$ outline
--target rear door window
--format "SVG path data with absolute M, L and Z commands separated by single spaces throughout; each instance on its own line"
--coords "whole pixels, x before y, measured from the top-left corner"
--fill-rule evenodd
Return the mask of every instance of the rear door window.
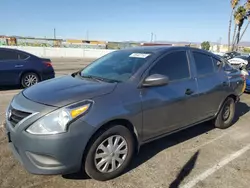
M 213 58 L 208 55 L 201 53 L 197 52 L 193 52 L 193 55 L 195 62 L 197 73 L 198 76 L 202 76 L 207 75 L 213 73 L 214 73 L 214 63 L 212 59 Z

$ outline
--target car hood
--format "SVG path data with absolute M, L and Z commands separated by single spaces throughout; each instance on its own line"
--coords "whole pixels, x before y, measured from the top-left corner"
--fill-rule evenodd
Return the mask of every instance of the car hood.
M 92 99 L 99 96 L 107 94 L 113 91 L 117 83 L 109 83 L 94 81 L 87 79 L 76 78 L 71 76 L 66 76 L 58 78 L 42 82 L 24 90 L 23 95 L 27 98 L 35 102 L 52 106 L 60 107 L 76 102 L 86 99 Z

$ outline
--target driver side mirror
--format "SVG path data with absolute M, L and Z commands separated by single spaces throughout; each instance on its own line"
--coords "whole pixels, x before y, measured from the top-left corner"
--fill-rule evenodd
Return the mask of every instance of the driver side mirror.
M 158 86 L 167 85 L 169 82 L 169 78 L 166 76 L 159 74 L 155 74 L 148 76 L 144 81 L 142 85 L 143 87 L 147 87 Z

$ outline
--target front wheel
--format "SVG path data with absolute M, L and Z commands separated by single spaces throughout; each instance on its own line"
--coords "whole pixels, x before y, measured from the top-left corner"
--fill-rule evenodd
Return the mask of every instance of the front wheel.
M 221 129 L 225 129 L 231 126 L 232 125 L 235 114 L 235 102 L 233 98 L 230 97 L 226 99 L 215 120 L 214 122 L 215 126 L 216 127 Z
M 134 152 L 134 139 L 130 131 L 125 127 L 120 125 L 116 125 L 103 132 L 99 132 L 94 138 L 87 152 L 84 167 L 85 165 L 85 172 L 92 178 L 96 180 L 103 181 L 109 180 L 114 178 L 120 175 L 128 166 L 133 156 Z

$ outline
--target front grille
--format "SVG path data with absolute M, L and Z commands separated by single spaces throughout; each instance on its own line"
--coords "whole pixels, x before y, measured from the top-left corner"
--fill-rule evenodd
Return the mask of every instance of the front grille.
M 11 124 L 15 127 L 19 122 L 28 116 L 32 114 L 28 112 L 25 112 L 15 109 L 12 107 L 10 107 L 9 112 L 10 116 L 9 114 L 9 120 Z

